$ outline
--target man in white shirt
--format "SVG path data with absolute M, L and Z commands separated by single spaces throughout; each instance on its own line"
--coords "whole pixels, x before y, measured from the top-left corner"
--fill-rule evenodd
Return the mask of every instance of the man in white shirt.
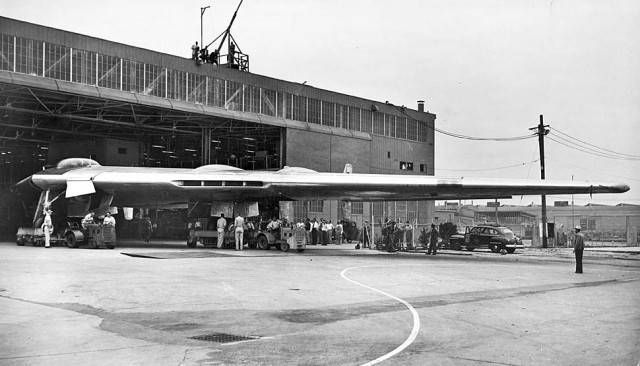
M 226 226 L 226 221 L 224 217 L 224 213 L 221 213 L 220 217 L 217 221 L 217 236 L 218 234 L 217 241 L 217 248 L 222 248 L 224 241 L 224 234 Z
M 114 217 L 112 217 L 110 212 L 107 212 L 105 217 L 103 220 L 103 225 L 107 226 L 111 226 L 115 227 L 116 223 L 116 221 Z
M 270 231 L 276 231 L 280 229 L 280 220 L 276 219 L 276 217 L 275 216 L 267 226 L 267 230 Z
M 235 229 L 235 248 L 236 252 L 238 250 L 242 251 L 244 246 L 243 240 L 244 230 L 244 218 L 239 214 L 237 214 L 237 218 L 236 216 L 234 223 Z
M 53 226 L 51 216 L 52 211 L 48 208 L 44 210 L 44 220 L 42 226 L 43 232 L 45 236 L 45 248 L 49 248 L 50 246 L 50 237 L 53 231 Z

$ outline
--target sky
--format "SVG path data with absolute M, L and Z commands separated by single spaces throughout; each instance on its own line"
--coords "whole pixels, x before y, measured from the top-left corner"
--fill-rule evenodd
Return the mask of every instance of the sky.
M 417 100 L 425 100 L 425 109 L 436 115 L 436 129 L 472 137 L 499 138 L 529 135 L 542 116 L 551 130 L 545 139 L 546 179 L 626 182 L 632 189 L 627 193 L 612 195 L 547 196 L 547 203 L 572 200 L 576 204 L 640 204 L 640 25 L 640 2 L 636 0 L 599 1 L 591 0 L 434 0 L 315 0 L 247 0 L 243 2 L 231 32 L 241 51 L 250 56 L 250 72 L 342 93 L 417 109 Z M 200 41 L 202 24 L 204 44 L 210 43 L 227 28 L 240 0 L 127 1 L 25 0 L 0 2 L 0 15 L 170 54 L 190 57 L 192 43 Z M 435 133 L 435 175 L 453 177 L 540 178 L 538 138 L 515 141 L 476 141 Z M 526 205 L 540 202 L 540 197 L 526 196 L 500 201 L 504 204 Z

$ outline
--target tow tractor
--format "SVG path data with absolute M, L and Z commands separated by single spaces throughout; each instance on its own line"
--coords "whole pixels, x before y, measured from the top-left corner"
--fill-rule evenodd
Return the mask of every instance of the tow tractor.
M 284 252 L 288 252 L 290 249 L 294 249 L 300 253 L 304 252 L 307 244 L 307 237 L 305 228 L 289 227 L 281 227 L 280 229 L 275 231 L 259 230 L 251 241 L 255 241 L 258 248 L 263 250 L 267 250 L 274 247 Z
M 116 242 L 116 234 L 114 226 L 99 224 L 85 224 L 84 227 L 76 222 L 69 222 L 64 235 L 67 247 L 72 248 L 78 248 L 80 244 L 87 244 L 90 248 L 95 249 L 105 245 L 109 249 L 114 249 Z
M 50 236 L 50 245 L 64 245 L 70 248 L 77 248 L 82 244 L 87 244 L 90 248 L 95 249 L 104 246 L 110 249 L 114 249 L 116 244 L 116 238 L 115 227 L 107 225 L 97 224 L 86 224 L 84 228 L 76 222 L 68 222 L 68 226 L 63 232 Z M 16 235 L 16 244 L 19 246 L 30 244 L 34 246 L 43 246 L 45 241 L 44 233 L 42 228 L 30 228 L 20 227 Z

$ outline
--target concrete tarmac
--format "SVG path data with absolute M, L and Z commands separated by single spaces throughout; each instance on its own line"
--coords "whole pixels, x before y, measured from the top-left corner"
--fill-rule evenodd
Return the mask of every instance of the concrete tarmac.
M 485 251 L 464 252 L 442 251 L 436 256 L 427 256 L 422 252 L 381 252 L 374 250 L 355 250 L 353 245 L 309 246 L 304 253 L 254 250 L 188 249 L 183 242 L 146 243 L 121 241 L 115 250 L 21 247 L 7 241 L 0 245 L 0 365 L 475 365 L 638 365 L 640 361 L 640 258 L 635 254 L 585 253 L 584 274 L 574 274 L 575 264 L 570 249 L 528 249 L 505 256 Z

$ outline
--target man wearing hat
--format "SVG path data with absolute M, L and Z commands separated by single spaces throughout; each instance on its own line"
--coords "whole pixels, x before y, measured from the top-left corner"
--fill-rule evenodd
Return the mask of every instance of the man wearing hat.
M 584 236 L 581 232 L 581 226 L 577 225 L 575 228 L 574 249 L 573 250 L 575 254 L 576 262 L 576 269 L 575 273 L 583 273 L 582 266 L 582 260 L 584 248 Z
M 45 238 L 45 248 L 49 248 L 50 246 L 50 238 L 53 231 L 53 227 L 51 215 L 52 214 L 52 210 L 48 207 L 44 209 L 44 219 L 41 227 L 42 227 Z

